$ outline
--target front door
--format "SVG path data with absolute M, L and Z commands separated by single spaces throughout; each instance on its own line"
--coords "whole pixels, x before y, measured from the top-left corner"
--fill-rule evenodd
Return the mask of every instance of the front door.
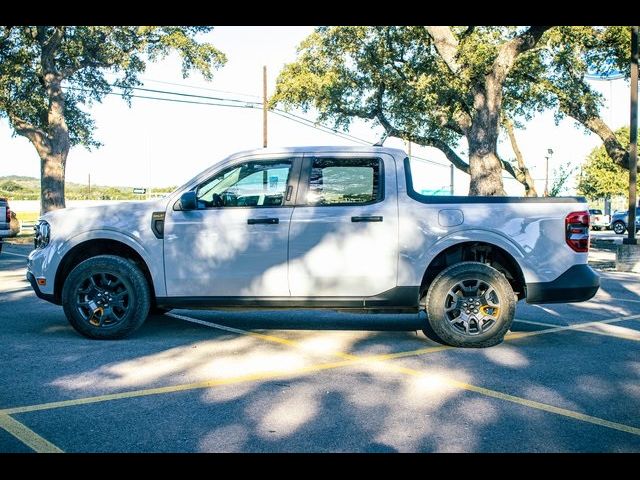
M 289 242 L 289 283 L 292 297 L 361 297 L 377 295 L 397 286 L 398 238 L 398 209 L 396 193 L 396 171 L 393 157 L 381 155 L 384 159 L 370 156 L 345 154 L 304 158 L 295 211 L 291 219 Z
M 197 209 L 188 211 L 174 210 L 170 204 L 166 215 L 164 235 L 165 273 L 168 297 L 189 297 L 290 296 L 287 278 L 287 246 L 289 225 L 293 209 L 286 197 L 293 191 L 293 159 L 282 159 L 245 161 L 224 169 L 197 186 Z

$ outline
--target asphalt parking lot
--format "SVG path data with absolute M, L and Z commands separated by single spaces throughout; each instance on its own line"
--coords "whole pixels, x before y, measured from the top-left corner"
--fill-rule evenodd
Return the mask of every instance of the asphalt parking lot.
M 0 452 L 536 452 L 640 452 L 640 275 L 601 271 L 602 287 L 595 298 L 586 303 L 532 306 L 519 302 L 513 327 L 503 344 L 487 349 L 456 349 L 438 345 L 416 332 L 422 319 L 412 315 L 359 315 L 296 311 L 263 312 L 175 311 L 168 315 L 152 317 L 130 340 L 94 341 L 78 336 L 67 323 L 61 308 L 37 299 L 24 279 L 26 256 L 30 248 L 5 244 L 0 260 Z

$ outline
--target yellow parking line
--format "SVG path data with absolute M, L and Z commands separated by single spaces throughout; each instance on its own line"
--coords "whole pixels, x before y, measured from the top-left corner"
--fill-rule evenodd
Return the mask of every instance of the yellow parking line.
M 185 384 L 181 384 L 163 387 L 136 390 L 104 395 L 74 399 L 6 409 L 0 410 L 0 415 L 7 415 L 75 406 L 123 399 L 193 390 L 260 380 L 265 380 L 342 367 L 354 363 L 354 360 L 343 360 L 343 361 L 319 364 L 294 369 L 256 373 L 221 379 L 210 380 Z
M 518 404 L 523 406 L 552 413 L 585 422 L 613 429 L 640 436 L 640 429 L 630 426 L 543 403 L 458 381 L 452 378 L 441 376 L 437 377 L 446 384 L 465 390 L 472 391 L 487 396 Z M 340 356 L 348 355 L 359 360 L 352 363 L 381 363 L 386 368 L 414 376 L 423 376 L 424 372 L 401 366 L 383 362 L 394 359 L 437 352 L 454 348 L 449 346 L 440 346 L 409 351 L 363 357 L 356 356 L 339 352 L 333 354 Z M 608 324 L 640 318 L 640 314 L 622 317 L 618 317 L 602 321 L 597 321 L 574 325 L 556 327 L 538 331 L 510 333 L 505 337 L 505 341 L 568 330 L 580 330 L 586 327 L 602 324 Z M 238 329 L 233 329 L 247 335 L 255 335 L 268 341 L 284 343 L 280 340 L 287 340 L 285 344 L 300 348 L 300 344 L 295 341 L 269 335 L 264 335 Z M 180 316 L 185 320 L 189 321 L 191 317 Z M 208 324 L 204 320 L 197 323 Z M 225 330 L 231 327 L 222 326 Z M 594 333 L 590 331 L 585 330 L 585 332 Z
M 0 414 L 0 427 L 12 435 L 37 453 L 64 453 L 62 450 L 27 427 L 25 425 L 6 414 Z
M 444 376 L 437 376 L 439 381 L 457 388 L 478 393 L 490 397 L 510 402 L 531 408 L 548 412 L 581 421 L 613 429 L 640 436 L 640 428 L 633 427 L 628 425 L 610 421 L 597 417 L 539 402 L 474 385 L 463 382 Z M 424 372 L 405 367 L 389 364 L 385 364 L 386 367 L 391 367 L 399 372 L 414 376 L 425 376 Z
M 237 334 L 259 338 L 270 342 L 282 344 L 299 348 L 299 343 L 293 340 L 283 338 L 252 331 L 244 330 L 198 319 L 173 313 L 168 313 L 164 315 L 181 320 L 202 325 Z M 358 359 L 359 357 L 346 353 L 340 352 L 332 352 L 332 354 L 345 359 Z
M 4 409 L 0 410 L 0 418 L 14 425 L 16 421 L 8 416 L 14 414 L 68 407 L 101 402 L 207 388 L 253 381 L 272 379 L 319 371 L 334 369 L 357 364 L 379 363 L 390 369 L 414 375 L 423 375 L 423 372 L 384 362 L 390 360 L 412 356 L 418 356 L 453 349 L 449 346 L 436 346 L 401 352 L 368 356 L 357 356 L 342 352 L 334 352 L 333 354 L 345 359 L 342 361 L 311 365 L 297 369 L 256 373 L 229 378 L 130 391 L 118 393 Z M 640 435 L 639 429 L 583 414 L 472 385 L 447 378 L 442 379 L 448 383 L 459 388 L 523 405 L 634 434 Z M 272 342 L 300 348 L 299 342 L 270 335 L 247 331 L 174 314 L 167 314 L 176 318 L 239 334 L 252 336 Z M 575 330 L 588 325 L 611 323 L 640 318 L 640 314 L 577 325 L 557 327 L 538 331 L 509 333 L 505 338 L 506 341 L 565 330 Z

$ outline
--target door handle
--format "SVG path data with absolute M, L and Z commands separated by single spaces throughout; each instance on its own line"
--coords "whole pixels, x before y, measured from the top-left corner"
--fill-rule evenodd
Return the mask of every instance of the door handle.
M 383 217 L 381 216 L 352 216 L 351 219 L 352 222 L 381 222 L 383 221 Z
M 251 218 L 247 220 L 248 225 L 259 224 L 279 224 L 279 218 Z

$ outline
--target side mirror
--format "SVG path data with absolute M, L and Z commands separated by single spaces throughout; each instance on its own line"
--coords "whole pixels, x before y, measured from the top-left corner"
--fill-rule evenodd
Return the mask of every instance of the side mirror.
M 180 198 L 181 210 L 186 211 L 193 210 L 197 210 L 197 197 L 195 191 L 189 191 L 182 194 Z

